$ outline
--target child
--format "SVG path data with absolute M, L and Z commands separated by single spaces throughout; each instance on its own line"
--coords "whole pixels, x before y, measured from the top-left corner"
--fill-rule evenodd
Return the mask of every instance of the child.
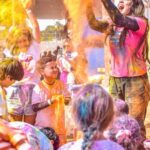
M 17 121 L 21 121 L 23 120 L 31 124 L 34 124 L 33 119 L 35 114 L 34 113 L 31 108 L 31 99 L 32 91 L 34 86 L 39 80 L 38 76 L 36 73 L 35 68 L 36 62 L 39 58 L 40 54 L 39 50 L 40 46 L 39 41 L 40 43 L 40 32 L 37 20 L 30 9 L 31 8 L 30 1 L 28 5 L 28 2 L 24 7 L 28 17 L 33 26 L 33 35 L 30 31 L 28 27 L 19 25 L 21 26 L 12 27 L 8 35 L 8 38 L 6 42 L 8 48 L 4 50 L 4 53 L 6 57 L 14 57 L 18 59 L 23 64 L 24 70 L 24 79 L 19 82 L 18 82 L 8 89 L 9 92 L 7 96 L 8 98 L 8 110 L 13 120 Z
M 47 127 L 45 128 L 40 129 L 41 133 L 42 131 L 52 143 L 54 148 L 54 150 L 57 150 L 59 147 L 59 138 L 55 131 L 54 130 L 54 129 Z
M 45 52 L 43 56 L 41 56 L 41 57 L 37 64 L 37 68 L 42 77 L 42 80 L 34 87 L 32 98 L 33 110 L 38 112 L 37 113 L 35 123 L 35 125 L 43 128 L 44 127 L 49 127 L 54 129 L 58 135 L 60 140 L 60 144 L 61 144 L 65 143 L 66 139 L 65 119 L 64 114 L 64 98 L 62 97 L 65 97 L 65 101 L 69 101 L 70 97 L 68 96 L 70 96 L 65 87 L 62 81 L 58 80 L 57 79 L 58 74 L 58 70 L 56 62 L 56 57 L 52 56 L 50 52 Z M 52 101 L 56 99 L 58 100 L 56 101 Z
M 112 120 L 114 112 L 113 107 L 113 103 L 112 99 L 108 93 L 100 86 L 96 84 L 88 84 L 81 88 L 74 98 L 73 101 L 72 108 L 73 106 L 73 115 L 78 126 L 82 132 L 83 134 L 83 139 L 81 139 L 75 142 L 72 142 L 61 147 L 59 150 L 105 150 L 103 149 L 112 150 L 123 150 L 123 148 L 119 145 L 111 141 L 105 139 L 103 135 L 103 131 L 105 130 Z
M 6 92 L 4 88 L 6 88 L 11 85 L 16 81 L 18 81 L 22 79 L 24 74 L 24 71 L 22 66 L 20 62 L 15 59 L 9 58 L 5 58 L 0 61 L 0 117 L 2 117 L 4 119 L 8 120 L 7 108 L 6 99 Z
M 124 150 L 144 150 L 143 143 L 144 138 L 141 135 L 140 131 L 140 127 L 138 123 L 135 119 L 130 116 L 126 115 L 122 115 L 122 116 L 116 118 L 113 123 L 108 132 L 108 138 L 113 141 L 116 142 L 121 145 L 126 149 Z
M 62 55 L 57 58 L 58 65 L 60 69 L 61 73 L 60 76 L 60 80 L 62 81 L 69 86 L 75 83 L 75 77 L 73 73 L 73 68 L 72 63 L 77 56 L 78 55 L 77 52 L 73 51 L 73 46 L 71 42 L 72 41 L 66 41 L 64 44 L 64 51 L 63 55 Z

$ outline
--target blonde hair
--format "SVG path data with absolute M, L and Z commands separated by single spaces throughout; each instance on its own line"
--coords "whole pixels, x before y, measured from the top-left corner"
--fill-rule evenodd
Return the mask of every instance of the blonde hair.
M 20 26 L 13 26 L 10 28 L 8 36 L 6 40 L 6 45 L 7 47 L 10 51 L 12 55 L 17 55 L 19 52 L 19 48 L 17 44 L 18 38 L 23 35 L 27 36 L 27 37 L 29 41 L 30 44 L 32 40 L 33 39 L 31 31 L 27 26 L 23 25 L 18 25 Z

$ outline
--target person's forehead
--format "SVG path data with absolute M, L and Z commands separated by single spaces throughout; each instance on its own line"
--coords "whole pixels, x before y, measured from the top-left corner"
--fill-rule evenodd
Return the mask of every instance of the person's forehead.
M 18 41 L 22 40 L 26 39 L 25 40 L 29 38 L 25 35 L 21 35 L 18 39 Z
M 117 6 L 120 1 L 127 2 L 132 2 L 134 0 L 115 0 L 114 4 L 115 2 L 115 6 L 116 4 Z
M 44 66 L 48 67 L 55 66 L 57 65 L 56 62 L 56 61 L 52 61 L 45 64 L 47 65 Z

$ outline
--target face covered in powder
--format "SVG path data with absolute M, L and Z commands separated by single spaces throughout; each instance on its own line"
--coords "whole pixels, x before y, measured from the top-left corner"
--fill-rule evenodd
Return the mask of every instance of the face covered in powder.
M 124 15 L 129 15 L 131 11 L 131 8 L 133 4 L 133 1 L 131 0 L 118 0 L 118 2 L 117 6 L 120 12 Z

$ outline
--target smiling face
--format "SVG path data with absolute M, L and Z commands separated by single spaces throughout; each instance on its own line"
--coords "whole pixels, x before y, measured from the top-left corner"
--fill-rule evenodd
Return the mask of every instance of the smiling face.
M 52 62 L 48 62 L 45 66 L 43 71 L 42 74 L 45 80 L 46 79 L 47 81 L 51 80 L 50 81 L 53 79 L 56 79 L 58 75 L 58 70 L 57 65 L 55 61 L 50 61 Z
M 17 43 L 17 45 L 20 50 L 23 51 L 25 48 L 25 50 L 28 49 L 28 48 L 30 44 L 28 37 L 26 35 L 22 35 L 18 38 Z
M 132 4 L 133 6 L 133 1 L 131 0 L 119 0 L 118 3 L 118 8 L 120 12 L 124 15 L 129 15 L 131 10 Z

